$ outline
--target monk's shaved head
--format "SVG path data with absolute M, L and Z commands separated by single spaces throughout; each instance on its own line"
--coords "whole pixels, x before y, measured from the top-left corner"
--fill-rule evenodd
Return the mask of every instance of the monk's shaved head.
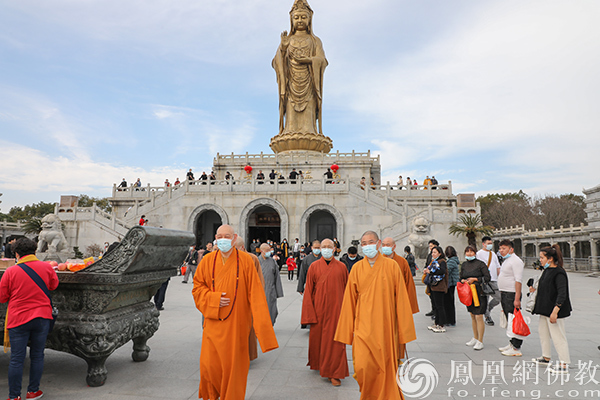
M 265 253 L 269 251 L 271 248 L 272 247 L 268 244 L 266 243 L 262 243 L 264 244 L 261 244 L 260 248 L 261 252 Z
M 362 236 L 361 237 L 361 242 L 368 237 L 373 237 L 375 241 L 379 241 L 379 238 L 377 233 L 373 231 L 369 230 L 369 231 L 364 232 Z
M 326 248 L 335 249 L 335 246 L 332 240 L 328 239 L 324 239 L 324 240 L 320 242 L 321 248 Z
M 230 225 L 224 224 L 219 227 L 215 236 L 218 239 L 225 238 L 229 239 L 233 239 L 235 235 L 234 229 Z
M 382 240 L 382 246 L 387 247 L 394 247 L 396 244 L 393 238 L 389 237 L 387 237 Z
M 243 238 L 242 238 L 238 236 L 233 245 L 235 245 L 233 246 L 239 250 L 245 250 L 245 244 Z

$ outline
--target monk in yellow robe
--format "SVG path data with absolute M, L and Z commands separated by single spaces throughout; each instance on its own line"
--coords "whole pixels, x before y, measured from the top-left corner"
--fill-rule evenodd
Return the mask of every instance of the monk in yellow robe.
M 399 266 L 403 276 L 410 302 L 412 313 L 415 314 L 419 312 L 416 289 L 410 267 L 406 259 L 400 256 L 395 252 L 396 244 L 393 238 L 387 237 L 382 240 L 381 253 L 386 257 L 394 260 Z M 401 343 L 399 347 L 399 359 L 405 358 L 405 353 L 406 347 L 405 343 Z
M 350 273 L 344 296 L 341 312 L 334 340 L 353 346 L 354 377 L 359 384 L 362 400 L 394 400 L 405 399 L 396 381 L 398 365 L 399 344 L 415 340 L 416 336 L 410 303 L 402 272 L 395 261 L 385 257 L 379 253 L 381 242 L 374 231 L 366 231 L 361 238 L 361 245 L 365 258 L 354 265 Z
M 192 291 L 196 306 L 205 317 L 200 360 L 200 375 L 199 398 L 207 400 L 244 400 L 250 360 L 249 353 L 249 338 L 251 326 L 253 326 L 261 346 L 263 353 L 275 349 L 279 346 L 272 326 L 263 287 L 253 261 L 250 255 L 233 247 L 237 236 L 230 225 L 222 225 L 217 231 L 216 237 L 218 249 L 204 256 L 194 276 L 194 287 Z
M 246 251 L 244 241 L 239 235 L 235 242 L 235 246 L 239 251 L 243 251 L 250 255 L 254 261 L 254 264 L 258 273 L 261 283 L 264 290 L 264 278 L 258 257 L 251 253 Z M 249 352 L 250 362 L 258 357 L 258 347 L 257 338 L 254 329 L 251 324 L 251 328 L 249 336 Z
M 308 364 L 312 370 L 319 370 L 321 376 L 329 379 L 333 386 L 341 386 L 341 380 L 350 375 L 349 371 L 346 353 L 346 346 L 339 342 L 333 341 L 341 309 L 345 289 L 348 277 L 347 266 L 334 258 L 335 246 L 333 241 L 325 238 L 321 243 L 321 258 L 311 264 L 308 270 L 303 300 L 301 324 L 310 324 Z

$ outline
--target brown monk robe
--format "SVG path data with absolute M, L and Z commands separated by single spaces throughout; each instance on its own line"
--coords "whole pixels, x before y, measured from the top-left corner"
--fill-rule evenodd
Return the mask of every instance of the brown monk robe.
M 396 247 L 396 242 L 390 237 L 382 239 L 382 247 L 391 247 L 392 251 L 391 255 L 383 255 L 394 260 L 399 266 L 403 276 L 410 302 L 412 313 L 414 314 L 419 312 L 416 289 L 410 267 L 406 259 L 398 255 L 395 251 Z M 398 358 L 402 360 L 405 356 L 406 350 L 406 343 L 400 343 Z
M 260 262 L 257 256 L 247 251 L 245 248 L 243 237 L 242 239 L 239 235 L 235 243 L 235 247 L 239 250 L 248 253 L 252 257 L 262 285 L 264 290 L 264 278 L 260 264 Z M 249 352 L 250 362 L 258 357 L 258 347 L 257 338 L 253 327 L 251 327 L 249 338 Z
M 398 366 L 398 346 L 416 339 L 414 322 L 404 279 L 397 263 L 385 257 L 377 251 L 382 245 L 375 232 L 367 231 L 361 239 L 361 245 L 366 257 L 354 265 L 349 276 L 336 333 L 335 340 L 353 346 L 354 377 L 359 384 L 362 400 L 398 400 L 404 398 L 396 381 L 396 374 Z
M 214 251 L 204 256 L 194 276 L 194 287 L 192 293 L 197 307 L 205 317 L 201 348 L 199 398 L 207 400 L 244 400 L 248 373 L 250 363 L 249 352 L 249 337 L 251 325 L 253 325 L 263 352 L 275 349 L 278 345 L 272 325 L 264 291 L 252 258 L 246 253 L 222 243 L 222 250 Z M 230 240 L 234 243 L 237 236 L 229 225 L 223 225 L 217 231 L 216 237 L 218 242 L 222 239 Z
M 347 266 L 333 257 L 334 245 L 331 240 L 325 239 L 321 244 L 322 258 L 312 263 L 308 270 L 303 301 L 301 321 L 302 324 L 310 324 L 308 364 L 312 370 L 319 370 L 321 376 L 329 378 L 334 386 L 339 386 L 340 380 L 350 375 L 349 371 L 346 353 L 346 346 L 342 343 L 334 341 L 335 330 L 336 330 L 348 276 Z M 326 248 L 331 241 L 331 246 Z M 331 255 L 327 253 L 330 249 Z

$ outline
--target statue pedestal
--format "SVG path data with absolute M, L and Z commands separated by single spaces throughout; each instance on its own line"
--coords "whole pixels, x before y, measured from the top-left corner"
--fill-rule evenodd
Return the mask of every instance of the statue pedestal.
M 299 150 L 312 151 L 320 153 L 329 153 L 333 146 L 332 141 L 329 137 L 323 135 L 307 133 L 283 133 L 277 135 L 271 139 L 270 146 L 272 150 L 276 153 Z
M 73 254 L 70 252 L 66 252 L 62 251 L 64 252 L 48 252 L 36 253 L 36 255 L 39 260 L 48 262 L 49 261 L 55 261 L 59 263 L 64 263 L 67 259 L 72 258 Z

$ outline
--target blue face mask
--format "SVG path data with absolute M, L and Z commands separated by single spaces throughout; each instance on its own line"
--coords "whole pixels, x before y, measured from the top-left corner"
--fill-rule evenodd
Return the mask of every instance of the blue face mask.
M 376 257 L 378 251 L 377 250 L 377 245 L 375 244 L 372 244 L 368 245 L 362 246 L 362 250 L 365 255 L 369 258 L 373 258 Z
M 493 244 L 488 244 L 486 247 L 488 251 L 492 251 L 493 249 Z
M 348 259 L 352 261 L 354 261 L 357 257 L 356 256 L 352 257 L 353 256 L 348 256 Z
M 550 263 L 546 263 L 543 267 L 543 269 L 547 269 L 550 265 Z
M 465 257 L 468 261 L 472 261 L 475 260 L 476 256 L 465 256 Z
M 504 256 L 503 257 L 505 260 L 509 258 L 511 255 L 512 254 L 508 253 Z
M 230 239 L 217 239 L 217 248 L 223 252 L 228 252 L 232 247 L 232 240 Z
M 385 247 L 381 247 L 381 253 L 387 256 L 391 255 L 393 251 L 393 248 L 391 247 L 383 246 Z
M 321 253 L 324 258 L 327 259 L 331 258 L 333 255 L 333 249 L 327 248 L 323 248 L 322 250 L 321 248 Z
M 269 251 L 265 253 L 264 256 L 266 258 L 267 258 L 271 257 L 272 253 L 272 251 Z
M 315 253 L 313 254 L 317 256 L 321 254 L 321 249 L 312 249 L 312 252 Z

